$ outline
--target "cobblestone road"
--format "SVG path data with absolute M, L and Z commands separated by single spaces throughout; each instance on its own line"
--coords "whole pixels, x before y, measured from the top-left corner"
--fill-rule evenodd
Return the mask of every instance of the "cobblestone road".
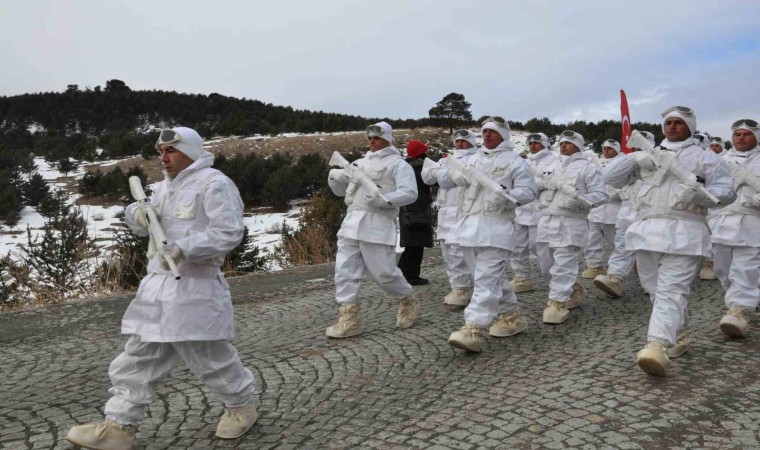
M 588 303 L 562 326 L 543 326 L 541 316 L 548 288 L 543 282 L 535 292 L 518 295 L 531 322 L 527 331 L 512 338 L 490 339 L 480 355 L 468 355 L 450 348 L 445 338 L 463 323 L 462 310 L 443 306 L 447 285 L 439 253 L 431 251 L 422 272 L 433 284 L 419 291 L 423 300 L 421 321 L 410 330 L 394 330 L 396 304 L 367 282 L 362 288 L 361 313 L 366 331 L 357 338 L 328 342 L 323 332 L 338 314 L 333 302 L 332 266 L 327 265 L 232 280 L 238 336 L 233 342 L 257 378 L 261 419 L 248 435 L 236 441 L 218 441 L 212 436 L 223 405 L 181 364 L 158 390 L 158 395 L 138 433 L 138 446 L 143 449 L 272 448 L 421 448 L 436 449 L 515 448 L 634 448 L 653 449 L 708 448 L 731 449 L 760 448 L 760 331 L 743 341 L 726 338 L 717 327 L 724 310 L 721 288 L 717 282 L 696 282 L 691 305 L 692 348 L 673 363 L 666 379 L 648 377 L 635 365 L 635 354 L 644 344 L 651 306 L 631 276 L 626 280 L 629 296 L 611 301 L 584 279 L 590 293 Z M 126 341 L 119 333 L 120 319 L 129 301 L 129 296 L 47 307 L 25 312 L 0 314 L 0 449 L 70 449 L 63 436 L 72 425 L 100 419 L 110 386 L 106 369 Z

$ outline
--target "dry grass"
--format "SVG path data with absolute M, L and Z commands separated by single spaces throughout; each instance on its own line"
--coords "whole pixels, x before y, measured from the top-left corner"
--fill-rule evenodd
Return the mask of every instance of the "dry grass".
M 274 258 L 281 267 L 295 267 L 307 265 L 321 264 L 334 261 L 337 248 L 334 242 L 334 238 L 330 236 L 327 230 L 322 228 L 305 228 L 300 230 L 297 234 L 284 238 L 281 247 L 283 252 L 275 252 Z

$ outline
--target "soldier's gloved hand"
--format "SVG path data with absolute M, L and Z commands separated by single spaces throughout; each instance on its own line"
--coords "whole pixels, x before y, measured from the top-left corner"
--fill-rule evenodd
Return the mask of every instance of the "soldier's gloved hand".
M 588 211 L 592 208 L 588 204 L 579 199 L 575 198 L 566 195 L 562 195 L 564 196 L 559 200 L 558 205 L 561 208 L 571 211 L 577 211 L 579 212 Z
M 636 148 L 644 150 L 648 149 L 652 147 L 652 145 L 642 133 L 637 130 L 633 130 L 627 142 L 627 146 L 630 148 Z
M 348 183 L 351 179 L 349 175 L 345 169 L 330 169 L 328 178 L 335 181 L 343 183 Z
M 622 200 L 621 195 L 621 190 L 619 189 L 612 188 L 608 186 L 609 201 L 614 202 L 618 202 Z
M 487 195 L 487 201 L 492 204 L 498 207 L 516 208 L 516 205 L 504 196 L 496 192 L 492 192 Z
M 701 193 L 701 184 L 696 181 L 692 183 L 682 183 L 683 189 L 675 193 L 673 200 L 673 204 L 682 203 L 693 203 L 695 199 L 699 197 Z
M 653 172 L 657 169 L 658 165 L 657 161 L 648 153 L 643 151 L 641 152 L 634 152 L 631 156 L 632 160 L 636 163 L 640 170 L 645 171 Z
M 545 177 L 545 183 L 546 189 L 553 190 L 559 190 L 562 183 L 562 181 L 556 176 Z
M 546 183 L 543 178 L 537 176 L 536 178 L 535 176 L 535 185 L 536 183 L 537 192 L 539 192 L 543 191 L 547 189 Z
M 148 228 L 149 226 L 147 215 L 142 209 L 138 207 L 133 210 L 132 215 L 132 219 L 135 224 L 141 227 Z
M 738 165 L 733 165 L 731 172 L 732 177 L 733 176 L 736 186 L 741 185 L 745 183 L 749 174 L 747 170 L 743 167 Z
M 160 267 L 164 270 L 170 270 L 169 264 L 167 261 L 167 257 L 171 258 L 175 264 L 179 263 L 183 256 L 181 249 L 175 244 L 163 245 L 159 250 L 159 257 Z
M 392 208 L 393 206 L 389 204 L 378 195 L 369 194 L 365 194 L 365 199 L 367 203 L 371 206 L 378 208 Z
M 464 187 L 469 186 L 470 182 L 467 178 L 467 174 L 457 169 L 450 169 L 448 172 L 449 178 L 452 182 L 460 186 Z

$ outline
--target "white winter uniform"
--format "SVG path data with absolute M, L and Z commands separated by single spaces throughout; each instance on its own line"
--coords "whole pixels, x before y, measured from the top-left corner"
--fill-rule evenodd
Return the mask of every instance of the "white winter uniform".
M 588 245 L 589 229 L 587 217 L 589 209 L 585 204 L 559 191 L 550 190 L 541 196 L 541 204 L 549 204 L 539 221 L 536 245 L 548 247 L 553 261 L 550 271 L 549 299 L 565 303 L 572 296 L 572 287 L 576 280 L 581 249 Z M 599 170 L 583 152 L 578 152 L 562 160 L 561 170 L 553 176 L 561 183 L 574 187 L 584 197 L 595 205 L 603 205 L 607 200 L 608 196 Z
M 379 207 L 372 205 L 369 194 L 360 183 L 347 177 L 343 171 L 332 170 L 327 182 L 336 195 L 345 197 L 348 210 L 338 233 L 338 247 L 335 268 L 336 302 L 343 304 L 356 303 L 360 284 L 366 272 L 386 293 L 395 298 L 404 298 L 412 292 L 412 288 L 396 265 L 395 247 L 397 240 L 397 222 L 399 207 L 413 203 L 418 196 L 415 176 L 412 167 L 401 157 L 398 149 L 391 145 L 374 152 L 370 151 L 362 158 L 354 162 L 379 186 L 391 205 Z
M 515 229 L 516 240 L 518 244 L 510 260 L 512 269 L 516 277 L 530 278 L 530 264 L 529 257 L 532 252 L 537 256 L 542 275 L 548 276 L 552 261 L 548 247 L 544 246 L 537 247 L 536 240 L 539 220 L 543 214 L 543 210 L 540 205 L 540 201 L 536 201 L 516 208 Z M 549 176 L 559 169 L 561 164 L 560 160 L 550 149 L 544 149 L 534 154 L 528 154 L 527 160 L 535 177 Z M 540 196 L 546 190 L 539 188 L 537 192 Z
M 609 259 L 607 273 L 622 278 L 629 274 L 632 269 L 635 262 L 635 256 L 634 252 L 625 248 L 625 234 L 628 228 L 636 219 L 636 210 L 633 205 L 633 199 L 637 194 L 640 181 L 637 179 L 634 183 L 623 186 L 620 190 L 621 206 L 619 210 L 615 226 L 615 232 L 614 249 Z M 626 158 L 631 156 L 623 154 L 620 157 Z M 616 188 L 609 187 L 611 190 Z M 609 167 L 609 163 L 605 168 Z
M 484 329 L 501 313 L 513 311 L 518 308 L 516 297 L 504 273 L 509 255 L 516 247 L 513 222 L 514 205 L 506 205 L 496 200 L 494 195 L 486 192 L 479 184 L 472 183 L 460 190 L 460 206 L 461 214 L 449 237 L 451 242 L 461 247 L 474 281 L 474 291 L 469 304 L 465 310 L 465 321 Z M 467 165 L 481 172 L 508 189 L 510 195 L 522 204 L 527 204 L 534 200 L 536 193 L 535 181 L 527 162 L 513 152 L 511 142 L 506 140 L 493 149 L 480 148 L 476 157 L 468 160 Z M 449 177 L 450 169 L 442 169 L 438 175 L 439 185 L 445 188 L 452 188 L 455 184 Z
M 585 252 L 586 263 L 587 267 L 602 267 L 604 258 L 603 242 L 606 240 L 610 245 L 614 246 L 615 241 L 617 216 L 621 208 L 621 194 L 620 190 L 610 186 L 606 186 L 609 198 L 606 204 L 592 208 L 588 215 L 589 227 L 589 242 Z M 617 158 L 624 157 L 619 152 L 614 158 L 600 158 L 602 170 Z
M 466 288 L 472 286 L 472 275 L 467 267 L 461 248 L 457 245 L 450 243 L 449 238 L 452 229 L 456 224 L 460 214 L 459 204 L 460 188 L 456 185 L 446 188 L 439 186 L 436 202 L 438 209 L 436 236 L 440 243 L 443 257 L 451 288 Z M 453 156 L 461 160 L 463 164 L 467 165 L 469 160 L 475 157 L 477 153 L 477 148 L 473 147 L 466 149 L 457 149 L 453 151 Z M 438 183 L 437 172 L 423 168 L 421 175 L 424 182 L 429 185 Z M 447 168 L 450 156 L 439 160 L 440 168 Z
M 135 299 L 130 303 L 122 322 L 122 333 L 131 335 L 122 354 L 111 363 L 109 373 L 113 386 L 109 391 L 113 396 L 107 403 L 105 409 L 106 416 L 122 424 L 138 424 L 152 399 L 153 389 L 181 360 L 215 392 L 219 395 L 227 407 L 244 406 L 252 401 L 254 385 L 252 373 L 243 366 L 235 348 L 226 341 L 235 337 L 230 290 L 220 268 L 226 254 L 240 243 L 244 232 L 242 200 L 234 183 L 218 170 L 212 169 L 213 155 L 204 151 L 201 156 L 173 179 L 168 178 L 155 185 L 150 201 L 154 207 L 170 244 L 174 243 L 181 249 L 183 257 L 177 265 L 182 278 L 176 281 L 171 272 L 160 267 L 158 254 L 150 255 L 147 275 L 141 282 Z M 138 206 L 134 202 L 126 209 L 126 222 L 135 234 L 146 235 L 149 230 L 134 223 L 133 214 Z
M 635 251 L 638 270 L 642 287 L 653 296 L 654 303 L 648 333 L 648 340 L 657 340 L 670 347 L 675 344 L 678 331 L 687 324 L 687 302 L 691 283 L 697 271 L 700 257 L 709 255 L 711 250 L 710 233 L 706 223 L 707 208 L 716 207 L 714 203 L 699 193 L 689 202 L 680 202 L 680 198 L 688 188 L 670 173 L 659 186 L 652 183 L 650 176 L 642 179 L 634 204 L 637 209 L 637 219 L 626 231 L 626 249 Z M 674 161 L 687 170 L 705 179 L 704 187 L 724 205 L 730 204 L 735 198 L 732 181 L 725 160 L 711 152 L 705 151 L 690 138 L 682 142 L 663 141 L 661 147 L 676 153 Z M 609 166 L 605 172 L 605 181 L 616 188 L 633 182 L 638 178 L 636 164 L 632 158 L 622 158 Z
M 736 185 L 737 201 L 724 207 L 711 210 L 707 217 L 712 234 L 713 251 L 715 272 L 726 292 L 725 302 L 728 307 L 734 306 L 749 311 L 754 311 L 760 300 L 760 289 L 757 285 L 760 281 L 760 204 L 752 200 L 752 196 L 757 192 L 745 184 Z M 735 149 L 728 151 L 725 159 L 728 164 L 741 166 L 760 179 L 760 146 L 746 152 L 740 152 Z

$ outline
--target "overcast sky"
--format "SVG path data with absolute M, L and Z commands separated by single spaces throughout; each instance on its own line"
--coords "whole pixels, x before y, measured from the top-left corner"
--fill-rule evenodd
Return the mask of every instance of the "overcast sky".
M 430 108 L 449 92 L 460 92 L 471 102 L 474 117 L 492 114 L 519 121 L 545 116 L 554 121 L 619 119 L 619 89 L 626 89 L 633 121 L 660 122 L 659 112 L 675 104 L 694 107 L 700 129 L 728 138 L 730 123 L 739 118 L 760 118 L 760 1 L 648 0 L 567 1 L 327 0 L 294 1 L 28 0 L 0 0 L 0 95 L 65 90 L 68 84 L 94 87 L 116 77 L 134 89 L 158 89 L 201 94 L 217 93 L 306 109 L 376 117 L 425 118 Z

